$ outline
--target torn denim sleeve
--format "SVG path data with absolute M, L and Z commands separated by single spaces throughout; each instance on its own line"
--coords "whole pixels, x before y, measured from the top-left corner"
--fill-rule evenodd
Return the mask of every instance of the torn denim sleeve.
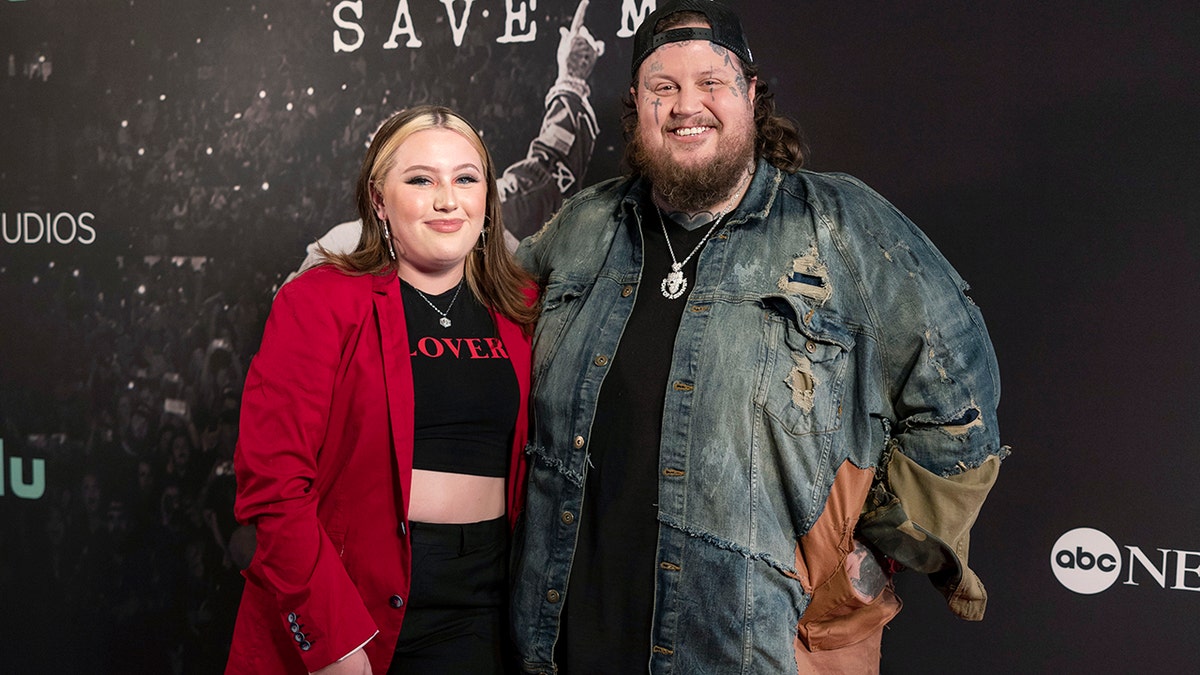
M 971 620 L 982 619 L 987 598 L 984 587 L 967 563 L 970 530 L 1009 450 L 1000 443 L 996 413 L 1000 396 L 1000 378 L 994 350 L 981 313 L 968 294 L 968 285 L 925 235 L 887 201 L 864 188 L 866 196 L 841 210 L 858 234 L 852 255 L 879 349 L 885 397 L 879 401 L 878 417 L 886 432 L 887 443 L 877 467 L 877 476 L 858 528 L 861 536 L 884 554 L 911 569 L 926 573 L 958 616 Z
M 897 443 L 892 449 L 881 479 L 873 485 L 857 527 L 858 535 L 879 551 L 908 568 L 926 574 L 946 599 L 950 609 L 961 619 L 976 621 L 983 619 L 988 594 L 982 582 L 968 566 L 970 531 L 985 499 L 996 479 L 1001 461 L 1000 455 L 991 455 L 978 467 L 951 476 L 940 476 L 928 471 L 907 457 Z
M 883 418 L 890 439 L 859 526 L 861 536 L 884 554 L 911 569 L 925 573 L 945 597 L 951 610 L 962 619 L 981 620 L 986 606 L 986 589 L 968 565 L 969 533 L 1009 451 L 999 443 L 996 413 L 1000 389 L 995 355 L 978 309 L 966 294 L 966 285 L 939 255 L 925 263 L 926 272 L 911 283 L 915 292 L 898 305 L 907 309 L 906 317 L 893 316 L 892 327 L 901 327 L 909 338 L 892 340 L 888 374 L 892 385 L 891 414 Z
M 891 326 L 905 329 L 909 342 L 893 340 L 888 379 L 893 383 L 890 414 L 883 417 L 889 440 L 859 526 L 861 536 L 887 556 L 909 568 L 926 573 L 958 617 L 969 620 L 981 620 L 986 606 L 986 589 L 968 565 L 969 533 L 997 476 L 999 466 L 1010 450 L 999 443 L 996 413 L 999 397 L 999 378 L 993 349 L 978 310 L 966 295 L 966 286 L 939 256 L 914 285 L 923 303 L 906 298 L 907 317 L 895 317 Z

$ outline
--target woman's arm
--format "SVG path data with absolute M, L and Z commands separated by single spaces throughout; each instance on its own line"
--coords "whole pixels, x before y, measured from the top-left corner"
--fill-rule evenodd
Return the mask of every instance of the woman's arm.
M 276 597 L 280 631 L 287 631 L 310 672 L 337 661 L 370 639 L 377 629 L 335 547 L 316 515 L 319 501 L 317 456 L 329 422 L 328 415 L 345 332 L 351 329 L 338 319 L 338 309 L 344 311 L 348 299 L 329 292 L 328 275 L 317 275 L 282 288 L 271 309 L 260 350 L 251 363 L 242 400 L 241 428 L 235 459 L 238 486 L 235 513 L 239 521 L 256 527 L 256 551 L 246 574 L 248 581 L 266 589 Z

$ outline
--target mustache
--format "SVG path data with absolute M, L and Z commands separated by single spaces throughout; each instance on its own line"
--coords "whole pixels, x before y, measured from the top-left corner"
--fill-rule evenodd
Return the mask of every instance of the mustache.
M 691 120 L 686 123 L 669 124 L 664 127 L 666 131 L 673 132 L 682 129 L 704 126 L 705 127 L 711 127 L 720 131 L 723 126 L 720 122 L 714 119 L 708 119 L 703 118 L 695 120 Z

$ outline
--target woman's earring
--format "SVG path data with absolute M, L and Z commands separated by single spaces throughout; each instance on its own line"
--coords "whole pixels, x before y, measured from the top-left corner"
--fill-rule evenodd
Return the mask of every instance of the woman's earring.
M 383 235 L 387 244 L 389 255 L 392 261 L 396 261 L 396 255 L 393 246 L 392 239 L 386 218 L 382 222 Z
M 484 224 L 481 229 L 480 238 L 480 243 L 476 248 L 482 253 L 486 254 L 486 250 L 488 230 L 490 229 L 490 218 L 485 216 Z

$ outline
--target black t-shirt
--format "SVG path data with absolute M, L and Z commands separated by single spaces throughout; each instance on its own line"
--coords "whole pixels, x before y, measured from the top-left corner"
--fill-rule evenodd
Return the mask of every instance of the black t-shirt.
M 565 601 L 563 630 L 556 661 L 569 675 L 646 672 L 649 664 L 658 531 L 658 501 L 659 453 L 666 389 L 676 336 L 695 278 L 699 251 L 682 267 L 689 286 L 683 297 L 667 299 L 659 286 L 671 269 L 672 260 L 652 205 L 642 227 L 644 257 L 642 278 L 632 311 L 600 391 L 589 447 L 590 460 L 579 524 L 579 534 Z M 666 225 L 677 260 L 687 256 L 711 229 L 708 224 L 689 231 L 667 218 Z
M 464 283 L 455 300 L 456 288 L 437 296 L 425 294 L 428 302 L 409 284 L 401 280 L 402 295 L 408 332 L 415 398 L 415 430 L 413 468 L 494 477 L 507 476 L 513 434 L 519 403 L 519 389 L 510 358 L 499 336 L 493 318 Z M 439 323 L 443 318 L 429 303 L 446 312 L 451 325 L 445 328 Z

